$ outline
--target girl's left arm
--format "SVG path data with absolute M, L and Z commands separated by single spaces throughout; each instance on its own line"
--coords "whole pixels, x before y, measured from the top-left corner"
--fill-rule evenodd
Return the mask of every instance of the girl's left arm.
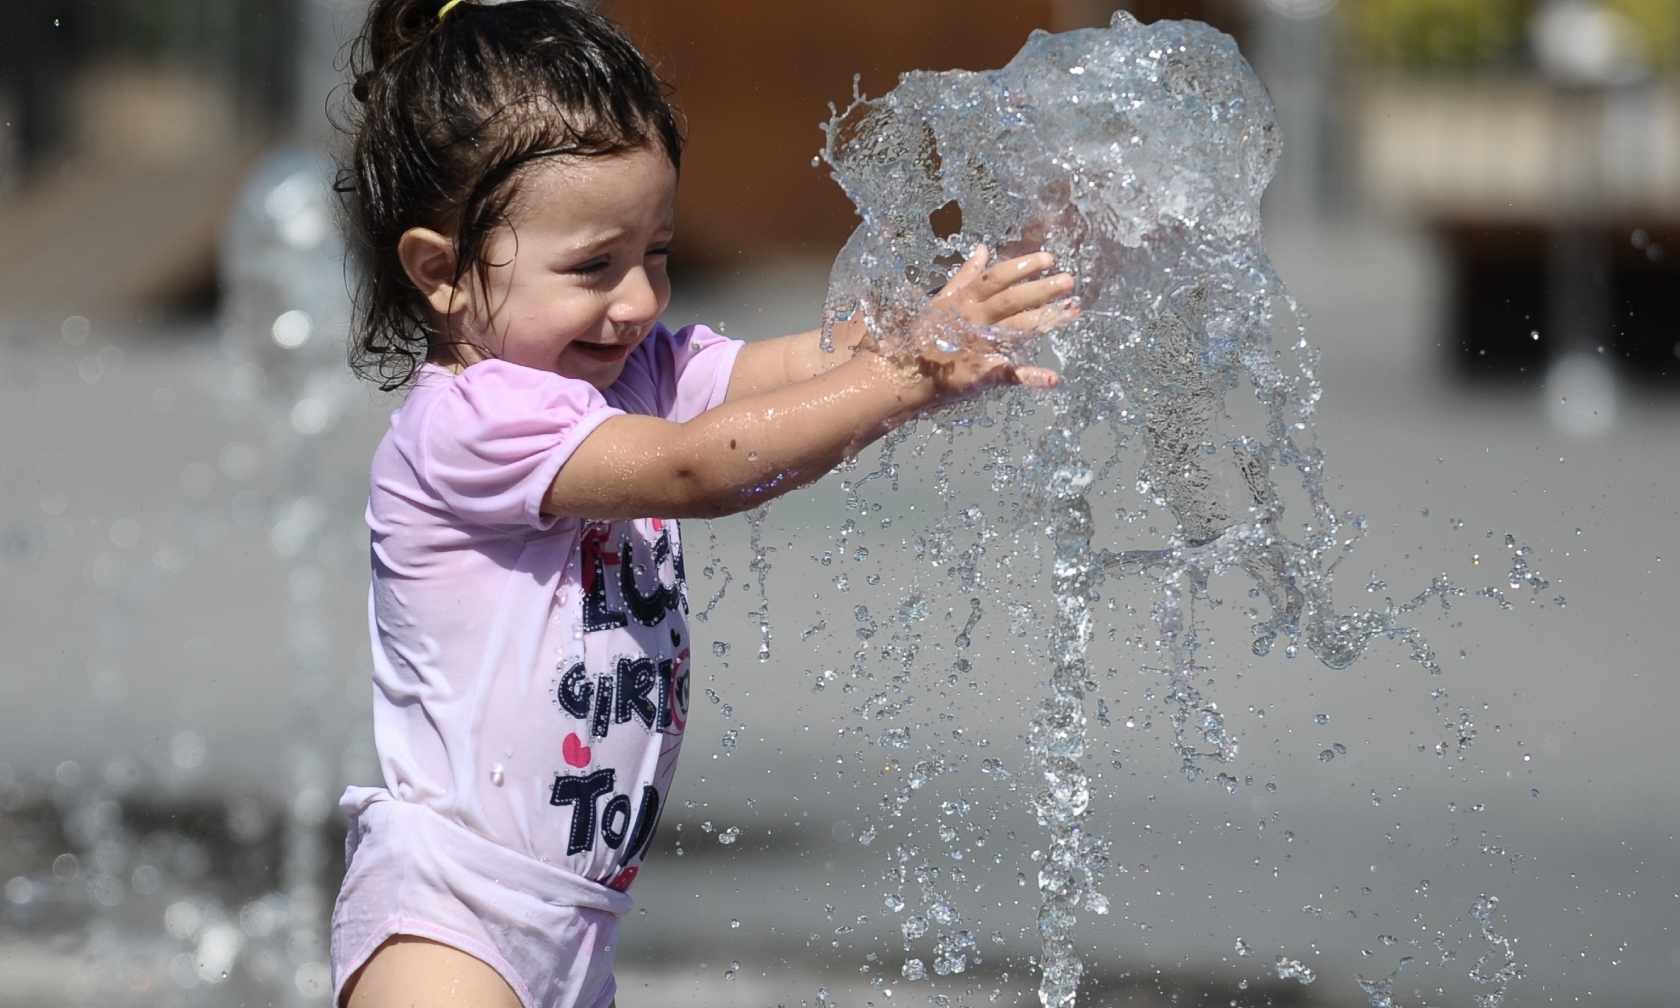
M 1068 302 L 1046 303 L 1071 289 L 1071 279 L 1064 274 L 1031 280 L 1052 266 L 1052 256 L 1041 252 L 986 266 L 990 253 L 982 245 L 963 268 L 976 274 L 974 286 L 991 300 L 984 315 L 969 311 L 971 302 L 962 302 L 966 284 L 954 283 L 940 297 L 952 298 L 952 308 L 972 322 L 1024 330 L 1051 325 L 1071 317 L 1076 310 Z M 731 375 L 725 401 L 774 391 L 821 374 L 851 359 L 868 335 L 860 320 L 855 319 L 833 325 L 830 351 L 823 348 L 820 330 L 752 342 L 741 348 Z

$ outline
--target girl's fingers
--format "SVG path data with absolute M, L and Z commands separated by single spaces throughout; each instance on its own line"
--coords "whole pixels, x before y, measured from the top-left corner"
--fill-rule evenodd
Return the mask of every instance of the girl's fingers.
M 1051 267 L 1054 263 L 1053 256 L 1046 252 L 1040 252 L 997 263 L 979 275 L 969 287 L 969 295 L 976 301 L 984 301 L 1030 277 L 1038 275 Z
M 987 325 L 995 324 L 1026 311 L 1037 309 L 1069 294 L 1073 288 L 1073 278 L 1066 273 L 1050 277 L 1019 283 L 968 307 L 963 316 L 972 322 Z
M 1048 389 L 1056 387 L 1059 383 L 1059 374 L 1051 369 L 1035 366 L 1022 366 L 1015 369 L 1015 377 L 1018 383 L 1024 386 L 1037 389 Z
M 968 258 L 940 291 L 939 297 L 954 298 L 975 282 L 977 278 L 983 276 L 990 258 L 990 251 L 986 245 L 977 245 Z
M 1077 302 L 1071 298 L 1066 298 L 1038 308 L 1018 313 L 993 324 L 999 328 L 1006 328 L 1025 333 L 1040 333 L 1052 330 L 1077 320 L 1080 314 Z

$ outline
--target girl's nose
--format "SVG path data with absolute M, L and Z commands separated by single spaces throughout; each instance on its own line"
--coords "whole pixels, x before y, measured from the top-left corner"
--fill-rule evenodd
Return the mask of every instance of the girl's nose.
M 641 324 L 657 319 L 662 310 L 659 292 L 656 288 L 654 280 L 645 268 L 638 267 L 629 271 L 615 293 L 613 304 L 609 311 L 609 318 L 617 323 Z

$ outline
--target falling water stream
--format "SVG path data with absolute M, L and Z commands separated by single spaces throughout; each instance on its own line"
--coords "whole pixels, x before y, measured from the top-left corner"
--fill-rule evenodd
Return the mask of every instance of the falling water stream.
M 1095 880 L 1109 865 L 1108 844 L 1086 828 L 1092 798 L 1086 701 L 1097 685 L 1086 663 L 1103 582 L 1121 578 L 1150 592 L 1151 648 L 1180 770 L 1188 782 L 1210 779 L 1233 794 L 1246 784 L 1226 769 L 1238 754 L 1238 738 L 1205 688 L 1210 670 L 1202 658 L 1210 579 L 1233 572 L 1250 579 L 1252 653 L 1310 653 L 1332 669 L 1347 669 L 1377 637 L 1404 642 L 1414 662 L 1439 675 L 1435 654 L 1407 617 L 1433 602 L 1445 607 L 1465 593 L 1440 576 L 1410 599 L 1367 610 L 1338 609 L 1331 590 L 1337 569 L 1364 531 L 1364 520 L 1330 506 L 1314 425 L 1318 359 L 1264 247 L 1259 203 L 1279 157 L 1279 134 L 1270 99 L 1229 38 L 1198 22 L 1141 23 L 1122 11 L 1108 28 L 1035 35 L 1000 71 L 909 72 L 886 96 L 857 99 L 828 123 L 824 158 L 863 219 L 833 269 L 828 304 L 831 319 L 860 318 L 889 354 L 913 354 L 915 339 L 976 346 L 1031 359 L 1007 334 L 951 323 L 931 334 L 910 322 L 975 244 L 986 243 L 1001 257 L 1046 248 L 1075 279 L 1082 316 L 1049 336 L 1064 381 L 1006 419 L 1004 436 L 1025 439 L 993 461 L 1014 466 L 1022 503 L 1016 522 L 1049 539 L 1051 609 L 1041 672 L 1050 690 L 1032 717 L 1026 744 L 1040 776 L 1031 804 L 1050 844 L 1037 853 L 1040 1001 L 1049 1008 L 1074 1005 L 1083 969 L 1073 936 L 1078 913 L 1108 912 Z M 1123 480 L 1172 518 L 1169 529 L 1125 544 L 1094 539 L 1093 491 Z M 943 923 L 935 972 L 960 972 L 975 946 L 923 866 L 917 874 L 931 912 L 905 922 L 905 944 Z M 1480 979 L 1495 985 L 1479 1002 L 1497 1006 L 1518 969 L 1506 959 Z M 1510 587 L 1547 587 L 1516 553 Z M 943 769 L 938 753 L 911 772 L 910 788 Z M 1312 971 L 1280 956 L 1277 974 L 1310 983 Z M 897 480 L 892 454 L 902 437 L 887 446 L 879 475 Z M 1390 981 L 1360 981 L 1378 1005 Z M 881 740 L 903 747 L 909 729 L 887 729 Z M 913 958 L 903 972 L 917 980 L 926 968 Z

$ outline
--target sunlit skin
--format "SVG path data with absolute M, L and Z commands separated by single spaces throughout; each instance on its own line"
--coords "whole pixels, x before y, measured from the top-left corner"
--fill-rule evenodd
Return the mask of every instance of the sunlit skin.
M 547 514 L 597 520 L 712 517 L 735 513 L 808 483 L 916 414 L 1006 384 L 1053 387 L 1058 377 L 1046 368 L 1018 366 L 981 344 L 947 353 L 932 338 L 989 325 L 1029 340 L 1076 317 L 1068 274 L 1046 275 L 1054 260 L 1042 252 L 994 263 L 982 245 L 902 335 L 909 352 L 884 353 L 858 324 L 836 324 L 828 352 L 817 330 L 747 344 L 739 354 L 723 404 L 684 424 L 636 414 L 610 418 L 581 443 L 553 481 L 542 509 Z M 582 380 L 604 390 L 620 377 L 628 354 L 649 335 L 669 304 L 668 257 L 678 174 L 661 151 L 640 149 L 610 157 L 555 160 L 526 172 L 508 222 L 489 243 L 485 259 L 492 264 L 482 283 L 471 269 L 458 283 L 454 245 L 449 236 L 419 227 L 404 234 L 398 252 L 408 276 L 430 306 L 433 362 L 457 372 L 492 357 Z M 398 936 L 381 947 L 347 987 L 346 1005 L 357 1008 L 514 1008 L 518 999 L 493 968 L 466 953 L 423 939 Z
M 413 936 L 399 935 L 387 940 L 345 987 L 343 1008 L 523 1008 L 517 996 L 500 974 L 482 960 L 446 945 Z

